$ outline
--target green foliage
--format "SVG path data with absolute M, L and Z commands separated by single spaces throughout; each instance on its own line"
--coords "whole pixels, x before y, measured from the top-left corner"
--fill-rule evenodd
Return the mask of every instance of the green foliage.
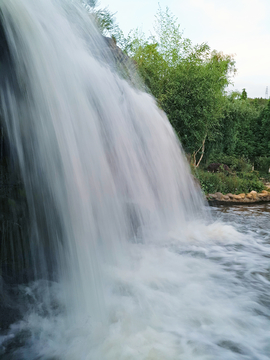
M 251 104 L 258 110 L 262 110 L 266 105 L 267 107 L 268 100 L 264 98 L 253 98 L 255 99 L 248 98 L 248 100 L 250 103 Z
M 98 0 L 81 0 L 82 3 L 91 16 L 94 20 L 101 33 L 105 36 L 109 36 L 115 39 L 120 44 L 123 40 L 123 34 L 118 25 L 115 18 L 115 14 L 111 12 L 108 8 L 109 7 L 101 8 L 99 3 Z
M 270 100 L 268 100 L 267 104 L 261 111 L 257 120 L 255 124 L 256 138 L 257 142 L 255 151 L 254 152 L 256 157 L 265 156 L 269 156 L 270 152 Z
M 220 192 L 224 194 L 230 193 L 237 194 L 244 193 L 248 193 L 253 190 L 259 192 L 261 192 L 264 188 L 264 184 L 259 180 L 257 176 L 249 173 L 242 173 L 241 177 L 234 174 L 227 174 L 223 172 L 219 173 L 211 173 L 204 171 L 200 169 L 196 171 L 196 176 L 200 183 L 203 191 L 207 194 L 210 193 Z
M 268 174 L 268 172 L 270 168 L 270 157 L 262 156 L 264 157 L 259 157 L 255 159 L 254 164 L 255 169 L 259 171 L 262 174 Z
M 211 155 L 206 166 L 206 168 L 209 163 L 215 162 L 225 164 L 229 167 L 232 172 L 251 172 L 252 170 L 252 165 L 249 160 L 243 157 L 240 157 L 232 156 L 221 153 L 222 154 L 211 154 Z
M 139 39 L 134 39 L 128 46 L 130 52 L 134 52 L 133 59 L 135 62 L 146 87 L 151 91 L 154 96 L 155 96 L 159 103 L 162 98 L 164 89 L 168 80 L 167 74 L 166 63 L 161 55 L 158 51 L 158 44 L 146 43 L 142 44 Z
M 247 100 L 247 93 L 245 89 L 245 87 L 242 91 L 241 98 L 241 100 Z
M 205 139 L 209 141 L 214 141 L 219 133 L 220 120 L 224 101 L 223 91 L 229 80 L 227 76 L 233 64 L 231 58 L 216 52 L 211 53 L 209 48 L 205 43 L 199 47 L 195 48 L 190 56 L 181 62 L 170 75 L 169 82 L 166 93 L 161 101 L 162 106 L 179 136 L 186 151 L 193 153 L 199 149 Z
M 238 171 L 236 174 L 239 178 L 249 180 L 253 180 L 255 181 L 260 180 L 260 175 L 259 171 L 252 171 L 248 172 L 244 171 Z
M 138 30 L 130 33 L 125 46 L 125 51 L 136 61 L 138 69 L 146 85 L 156 98 L 160 107 L 166 112 L 186 151 L 192 154 L 195 161 L 204 153 L 205 141 L 214 141 L 219 133 L 219 127 L 224 99 L 224 89 L 230 82 L 230 75 L 234 73 L 234 60 L 229 56 L 215 51 L 211 51 L 208 45 L 204 43 L 200 45 L 193 46 L 190 40 L 184 37 L 176 18 L 171 14 L 167 7 L 165 11 L 159 8 L 156 19 L 153 35 L 148 39 Z
M 158 51 L 169 66 L 175 66 L 192 51 L 191 42 L 189 39 L 183 37 L 183 31 L 181 31 L 180 26 L 177 22 L 178 19 L 171 13 L 167 6 L 164 12 L 159 4 L 159 8 L 157 14 L 155 15 L 154 34 L 151 38 L 152 42 L 158 44 Z
M 266 174 L 265 173 L 263 174 L 259 174 L 261 175 L 264 182 L 270 182 L 270 173 Z M 268 191 L 270 191 L 269 189 L 268 187 Z
M 220 122 L 220 133 L 216 140 L 218 141 L 209 148 L 212 154 L 223 154 L 253 160 L 256 155 L 257 142 L 258 134 L 256 130 L 256 124 L 260 112 L 247 100 L 242 100 L 237 94 L 234 93 L 229 96 L 224 98 L 223 108 L 222 110 Z M 211 154 L 207 154 L 208 158 Z M 211 159 L 217 161 L 217 160 Z

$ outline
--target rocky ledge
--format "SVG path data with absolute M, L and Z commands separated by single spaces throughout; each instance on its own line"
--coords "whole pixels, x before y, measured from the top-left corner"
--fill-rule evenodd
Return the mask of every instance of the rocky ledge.
M 211 206 L 211 204 L 244 204 L 253 203 L 266 202 L 270 202 L 270 192 L 266 190 L 264 190 L 260 193 L 255 192 L 257 191 L 251 191 L 250 193 L 246 194 L 242 193 L 242 194 L 235 195 L 230 193 L 225 195 L 219 192 L 212 194 L 208 194 L 206 197 Z

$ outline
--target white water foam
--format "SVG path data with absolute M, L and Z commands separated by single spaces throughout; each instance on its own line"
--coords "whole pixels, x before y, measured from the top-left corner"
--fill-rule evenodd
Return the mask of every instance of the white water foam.
M 268 359 L 270 352 L 269 342 L 270 336 L 270 317 L 268 293 L 270 288 L 269 269 L 270 246 L 266 242 L 261 243 L 255 236 L 242 235 L 228 225 L 217 223 L 213 226 L 202 226 L 199 237 L 197 231 L 189 231 L 189 240 L 183 240 L 183 235 L 160 239 L 157 245 L 153 238 L 143 244 L 127 244 L 125 263 L 120 266 L 106 266 L 106 306 L 108 310 L 108 320 L 107 324 L 94 322 L 91 317 L 78 318 L 67 328 L 66 323 L 66 312 L 59 310 L 64 302 L 61 284 L 51 283 L 51 289 L 58 305 L 51 314 L 45 315 L 40 309 L 42 296 L 33 295 L 44 292 L 44 284 L 37 282 L 23 290 L 35 297 L 34 306 L 21 323 L 14 325 L 11 333 L 31 331 L 31 338 L 25 347 L 17 353 L 24 359 L 95 359 L 147 360 L 154 359 Z

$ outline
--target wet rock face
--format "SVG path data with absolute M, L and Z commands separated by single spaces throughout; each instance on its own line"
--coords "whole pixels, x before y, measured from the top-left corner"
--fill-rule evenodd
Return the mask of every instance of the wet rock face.
M 109 49 L 110 49 L 116 62 L 119 62 L 125 64 L 131 62 L 132 60 L 125 54 L 123 52 L 117 45 L 113 38 L 105 37 L 104 38 L 104 39 L 108 48 Z
M 30 278 L 31 264 L 25 258 L 25 253 L 30 251 L 27 241 L 29 238 L 29 223 L 28 208 L 23 184 L 22 183 L 19 169 L 15 164 L 9 140 L 5 132 L 2 116 L 1 104 L 6 99 L 0 99 L 0 333 L 5 332 L 9 327 L 13 323 L 21 317 L 21 312 L 19 308 L 17 299 L 18 295 L 18 288 L 16 284 L 25 282 Z M 5 89 L 7 77 L 12 76 L 12 63 L 8 46 L 3 26 L 1 20 L 1 9 L 0 12 L 0 87 Z
M 21 315 L 20 309 L 17 300 L 16 291 L 7 284 L 5 284 L 3 278 L 0 277 L 0 332 L 4 331 L 8 329 L 10 325 L 19 319 Z
M 19 170 L 14 164 L 11 153 L 8 149 L 8 142 L 3 130 L 0 139 L 0 168 L 0 332 L 7 330 L 11 324 L 20 319 L 21 313 L 17 300 L 18 294 L 18 289 L 17 284 L 26 282 L 33 277 L 33 270 L 30 257 L 26 258 L 24 255 L 30 252 L 30 246 L 28 241 L 30 234 L 28 208 L 24 188 L 20 176 Z
M 9 56 L 9 51 L 7 42 L 4 30 L 1 19 L 1 9 L 0 12 L 0 63 L 5 57 Z
M 16 164 L 8 139 L 3 127 L 3 122 L 0 116 L 0 275 L 6 284 L 13 284 L 26 281 L 29 271 L 30 264 L 26 264 L 25 251 L 30 251 L 27 239 L 29 239 L 29 220 L 28 209 L 24 187 L 21 178 L 19 168 Z
M 7 77 L 12 76 L 13 78 L 15 72 L 11 70 L 13 69 L 12 60 L 10 54 L 10 52 L 2 22 L 1 15 L 1 7 L 0 9 L 0 85 L 1 87 L 5 87 L 5 85 Z M 0 119 L 0 127 L 3 126 L 1 118 Z M 0 117 L 2 112 L 0 107 Z M 1 103 L 0 101 L 0 105 L 1 107 Z

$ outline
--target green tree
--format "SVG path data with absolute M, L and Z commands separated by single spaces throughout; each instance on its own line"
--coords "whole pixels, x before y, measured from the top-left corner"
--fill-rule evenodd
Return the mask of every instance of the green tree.
M 242 91 L 241 98 L 243 100 L 247 100 L 247 93 L 245 89 L 245 87 Z
M 217 137 L 215 145 L 211 149 L 213 154 L 215 154 L 217 159 L 224 155 L 238 157 L 244 159 L 253 161 L 256 155 L 257 142 L 258 138 L 257 127 L 259 112 L 248 100 L 242 100 L 240 96 L 235 96 L 235 92 L 227 96 L 224 97 L 224 106 L 221 113 L 220 126 L 220 132 Z M 211 154 L 207 154 L 208 157 L 213 158 Z
M 183 32 L 180 28 L 180 24 L 177 23 L 178 19 L 171 13 L 167 6 L 164 12 L 160 6 L 159 8 L 156 15 L 155 14 L 154 33 L 151 39 L 153 43 L 157 44 L 159 54 L 162 56 L 169 66 L 175 66 L 192 51 L 192 47 L 190 39 L 183 37 Z
M 124 50 L 136 61 L 139 72 L 148 88 L 157 99 L 159 106 L 165 110 L 185 149 L 193 155 L 194 164 L 198 166 L 204 153 L 206 141 L 214 141 L 219 129 L 220 113 L 222 109 L 224 90 L 230 81 L 230 75 L 235 72 L 234 61 L 231 57 L 218 52 L 212 52 L 207 44 L 193 46 L 189 39 L 184 38 L 176 19 L 167 8 L 164 12 L 160 7 L 156 16 L 154 32 L 148 40 L 144 35 L 137 30 L 131 34 Z
M 257 122 L 255 126 L 255 130 L 257 137 L 257 143 L 255 155 L 258 156 L 270 156 L 270 100 L 268 100 L 267 104 L 260 112 Z
M 220 131 L 220 120 L 224 102 L 224 89 L 229 83 L 229 74 L 233 69 L 234 63 L 231 57 L 215 52 L 211 52 L 208 46 L 204 44 L 194 49 L 193 53 L 180 63 L 171 74 L 169 90 L 163 100 L 162 105 L 181 140 L 185 150 L 192 154 L 194 166 L 198 166 L 204 154 L 207 143 L 215 141 Z

